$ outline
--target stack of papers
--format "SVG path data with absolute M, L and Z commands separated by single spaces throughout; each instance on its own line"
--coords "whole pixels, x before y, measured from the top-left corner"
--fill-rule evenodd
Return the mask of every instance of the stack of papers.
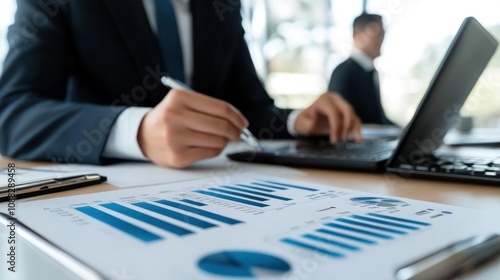
M 276 279 L 393 279 L 398 268 L 451 243 L 476 235 L 500 232 L 500 224 L 496 223 L 498 213 L 470 209 L 406 199 L 376 195 L 324 185 L 251 173 L 232 176 L 219 181 L 212 178 L 47 200 L 23 203 L 20 220 L 55 244 L 110 278 L 124 274 L 131 279 Z

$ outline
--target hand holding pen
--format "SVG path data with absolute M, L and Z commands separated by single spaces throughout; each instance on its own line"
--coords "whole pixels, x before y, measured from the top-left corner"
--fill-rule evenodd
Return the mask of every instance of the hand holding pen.
M 145 115 L 139 127 L 137 139 L 141 150 L 145 156 L 158 165 L 176 168 L 184 168 L 197 161 L 219 155 L 226 146 L 228 142 L 240 140 L 240 134 L 248 126 L 248 122 L 242 114 L 227 102 L 194 92 L 188 89 L 182 89 L 178 88 L 171 90 L 161 102 Z
M 263 149 L 264 148 L 263 146 L 257 138 L 246 128 L 244 128 L 240 136 L 242 140 L 248 144 L 251 148 L 259 151 Z M 164 76 L 161 79 L 162 84 L 171 88 L 172 89 L 176 89 L 192 91 L 194 92 L 194 90 L 190 88 L 190 87 L 183 83 L 170 77 Z M 234 107 L 232 108 L 237 111 Z

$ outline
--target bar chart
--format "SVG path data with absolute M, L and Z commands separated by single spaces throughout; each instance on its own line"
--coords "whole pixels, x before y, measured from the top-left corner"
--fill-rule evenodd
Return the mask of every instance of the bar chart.
M 200 231 L 207 230 L 225 225 L 231 226 L 244 223 L 243 221 L 213 212 L 208 209 L 209 205 L 203 201 L 207 198 L 217 199 L 224 202 L 247 207 L 262 208 L 274 206 L 280 203 L 293 201 L 297 196 L 297 192 L 306 194 L 320 191 L 314 188 L 279 182 L 262 180 L 242 183 L 223 185 L 201 189 L 195 189 L 190 192 L 196 195 L 188 198 L 181 198 L 177 200 L 167 199 L 127 202 L 113 201 L 90 206 L 81 206 L 74 209 L 115 229 L 131 237 L 144 242 L 153 242 L 166 239 L 166 235 L 143 228 L 140 223 L 145 223 L 171 235 L 180 237 L 194 234 Z M 184 190 L 172 196 L 186 197 L 186 191 Z M 292 197 L 286 196 L 288 192 Z M 127 219 L 122 218 L 124 215 Z
M 248 206 L 252 206 L 262 208 L 269 207 L 270 205 L 268 201 L 278 200 L 279 201 L 292 201 L 292 198 L 271 194 L 277 191 L 286 191 L 291 189 L 295 190 L 299 190 L 307 192 L 317 192 L 318 189 L 273 181 L 258 181 L 254 182 L 251 182 L 247 184 L 223 185 L 216 188 L 210 188 L 206 190 L 194 190 L 195 193 L 204 195 L 232 202 L 240 203 Z
M 218 227 L 218 224 L 211 222 L 215 221 L 223 224 L 232 225 L 243 223 L 244 222 L 234 219 L 182 203 L 166 200 L 160 200 L 152 202 L 137 202 L 130 205 L 123 205 L 116 203 L 108 203 L 96 205 L 98 207 L 85 206 L 74 208 L 79 211 L 95 219 L 128 235 L 144 242 L 151 242 L 163 240 L 164 236 L 156 234 L 133 223 L 120 218 L 115 215 L 105 212 L 98 208 L 105 208 L 150 225 L 177 236 L 183 236 L 196 233 L 194 231 L 153 216 L 149 213 L 155 213 L 175 221 L 203 230 Z M 185 211 L 203 217 L 200 218 L 177 211 L 175 209 Z M 171 207 L 169 208 L 162 207 L 162 205 Z
M 377 246 L 384 242 L 388 242 L 402 236 L 411 234 L 431 226 L 431 223 L 374 213 L 368 213 L 366 214 L 357 214 L 344 217 L 340 217 L 323 224 L 321 227 L 294 237 L 285 237 L 280 240 L 283 243 L 293 247 L 314 252 L 338 259 L 346 258 L 350 253 L 368 250 L 372 246 Z

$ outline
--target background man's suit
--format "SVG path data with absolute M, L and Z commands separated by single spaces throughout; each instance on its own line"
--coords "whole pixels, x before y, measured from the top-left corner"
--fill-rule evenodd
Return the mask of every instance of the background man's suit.
M 363 123 L 388 124 L 392 124 L 392 122 L 385 117 L 380 98 L 379 86 L 374 81 L 375 70 L 367 71 L 352 58 L 349 58 L 337 66 L 333 72 L 330 81 L 328 89 L 330 91 L 340 93 L 352 106 Z
M 160 62 L 160 52 L 156 36 L 151 29 L 141 0 L 82 0 L 62 1 L 57 7 L 57 12 L 50 16 L 36 0 L 19 0 L 15 25 L 8 31 L 11 48 L 6 60 L 3 75 L 0 80 L 0 153 L 6 156 L 30 160 L 75 161 L 95 164 L 106 161 L 101 156 L 110 127 L 121 112 L 128 106 L 142 106 L 153 107 L 161 101 L 168 90 L 160 84 L 159 77 L 166 72 Z M 191 85 L 195 90 L 229 102 L 241 111 L 250 122 L 250 130 L 258 136 L 278 138 L 289 137 L 286 127 L 286 119 L 289 111 L 276 108 L 258 80 L 244 37 L 244 31 L 241 25 L 240 6 L 233 1 L 227 2 L 234 10 L 225 12 L 222 19 L 210 0 L 191 0 L 190 5 L 193 22 L 193 46 L 194 68 Z M 29 24 L 38 12 L 47 15 L 46 23 L 33 29 Z

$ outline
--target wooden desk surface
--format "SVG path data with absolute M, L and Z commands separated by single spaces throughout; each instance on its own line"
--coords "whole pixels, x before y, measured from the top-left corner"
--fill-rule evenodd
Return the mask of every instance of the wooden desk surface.
M 297 176 L 293 179 L 305 180 L 320 183 L 382 195 L 387 195 L 421 200 L 458 206 L 487 209 L 496 209 L 500 210 L 500 186 L 464 183 L 402 178 L 388 173 L 384 174 L 337 171 L 299 168 L 307 175 L 305 177 L 301 176 Z M 27 199 L 28 201 L 42 199 L 113 190 L 118 188 L 107 184 L 101 184 L 52 194 L 41 197 Z M 26 168 L 48 163 L 24 162 L 0 157 L 0 168 L 7 167 L 8 162 L 15 162 L 17 167 Z
M 500 186 L 494 186 L 425 180 L 405 179 L 387 174 L 371 174 L 350 172 L 308 169 L 301 169 L 307 176 L 296 176 L 296 179 L 328 184 L 340 187 L 373 193 L 380 195 L 388 195 L 421 200 L 458 206 L 500 210 Z M 101 184 L 52 194 L 46 196 L 30 198 L 26 200 L 36 200 L 80 194 L 113 190 L 119 188 L 106 184 Z M 496 279 L 500 272 L 500 259 L 472 274 L 458 279 L 465 280 L 477 280 Z M 55 265 L 42 255 L 36 252 L 29 251 L 30 256 L 34 256 L 34 263 L 53 268 L 47 275 L 65 275 L 64 279 L 71 279 L 66 276 L 69 272 Z M 15 162 L 18 167 L 28 168 L 47 163 L 39 163 L 15 161 L 0 157 L 0 168 L 6 167 L 8 162 Z M 29 274 L 31 270 L 22 270 Z M 38 270 L 34 274 L 39 277 Z

